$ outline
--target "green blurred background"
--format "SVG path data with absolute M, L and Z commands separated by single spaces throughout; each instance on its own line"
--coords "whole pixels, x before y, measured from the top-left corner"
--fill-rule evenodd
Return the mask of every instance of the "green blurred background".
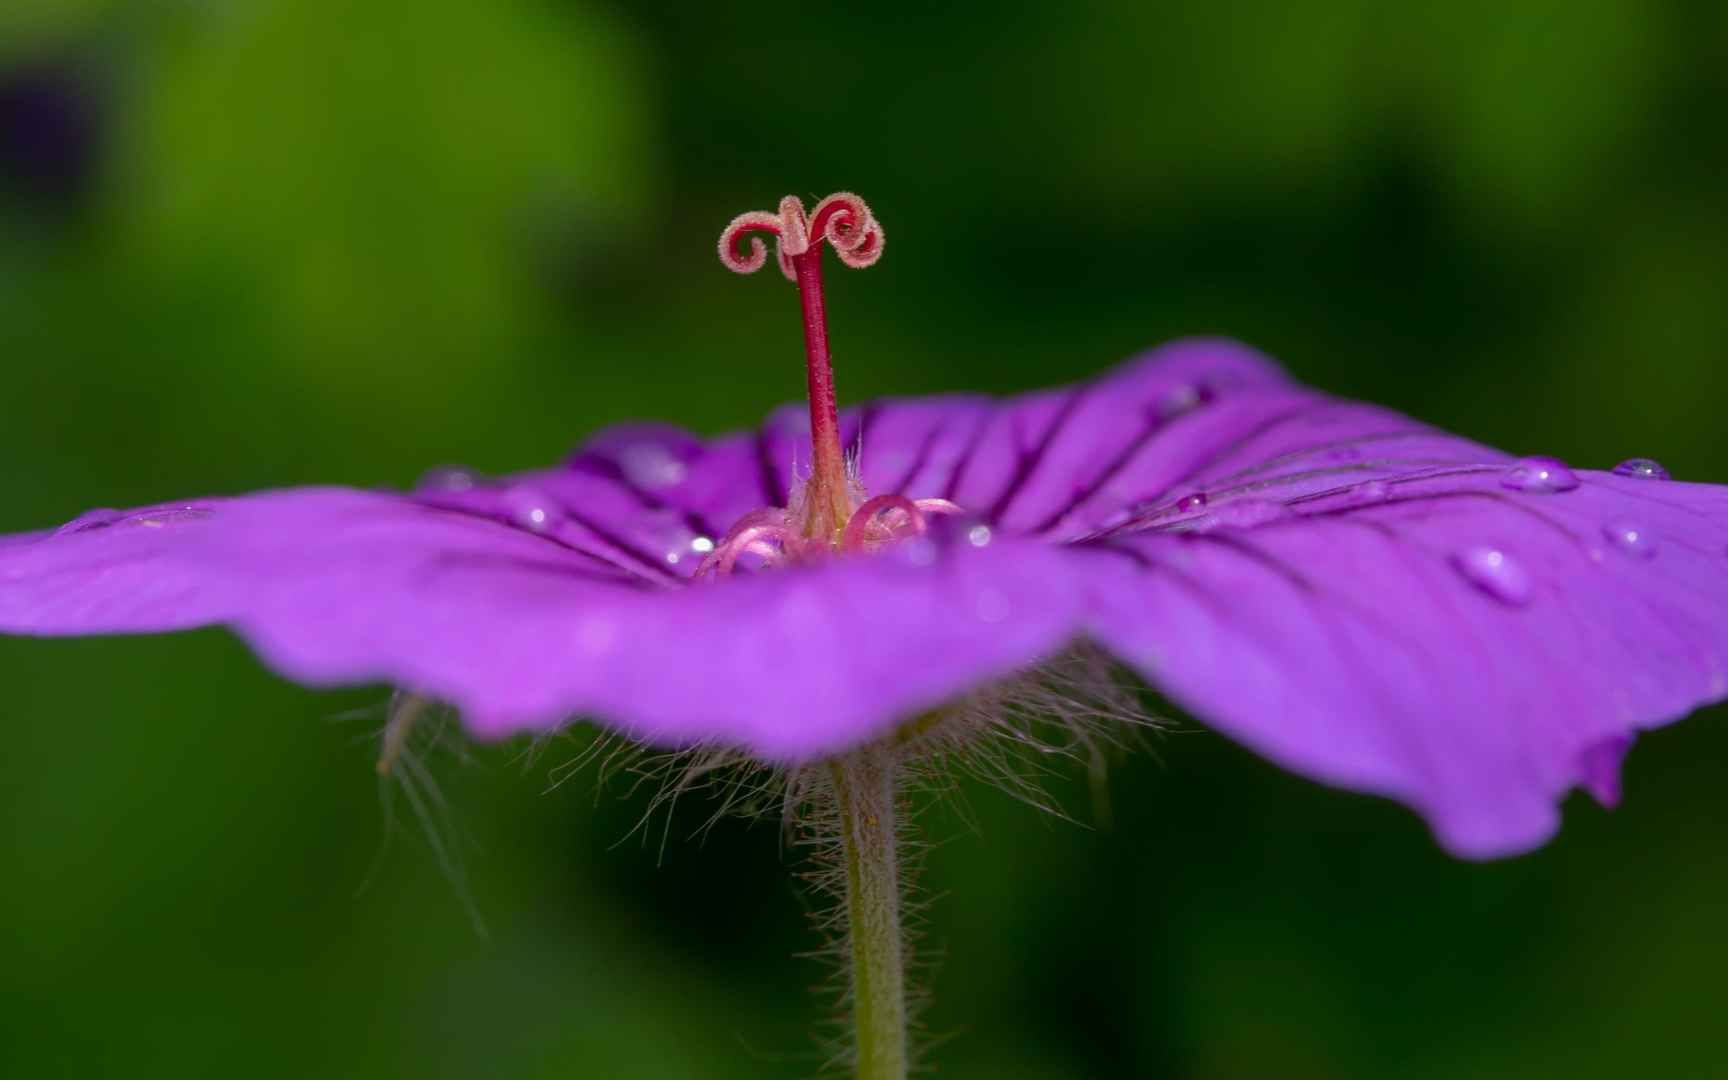
M 501 471 L 549 462 L 596 425 L 651 415 L 713 432 L 745 425 L 802 388 L 793 294 L 773 276 L 741 281 L 715 264 L 713 239 L 732 213 L 848 187 L 872 201 L 892 241 L 872 273 L 829 275 L 843 397 L 970 388 L 1005 392 L 1084 376 L 1147 344 L 1194 331 L 1236 334 L 1282 357 L 1299 376 L 1501 445 L 1597 466 L 1649 454 L 1683 477 L 1727 479 L 1728 8 L 1716 0 L 1483 0 L 1395 6 L 1365 0 L 947 6 L 632 7 L 574 0 L 160 0 L 10 0 L 0 13 L 0 530 L 53 525 L 88 507 L 313 482 L 404 485 L 440 461 Z M 806 909 L 774 826 L 726 822 L 695 843 L 704 807 L 681 808 L 664 854 L 628 834 L 647 798 L 549 778 L 574 743 L 523 764 L 519 747 L 445 747 L 428 755 L 466 878 L 447 875 L 399 792 L 380 791 L 370 765 L 384 690 L 313 694 L 272 677 L 222 632 L 165 639 L 0 642 L 0 1065 L 10 1076 L 798 1077 L 817 1071 L 809 1029 L 829 1016 Z M 930 817 L 935 1058 L 944 1077 L 1720 1076 L 1728 734 L 1720 708 L 1646 739 L 1629 760 L 1626 805 L 1612 816 L 1574 799 L 1562 837 L 1537 855 L 1487 866 L 1450 861 L 1407 811 L 1291 778 L 1192 723 L 1114 771 L 1111 827 L 1068 826 L 978 789 L 975 832 L 947 812 Z

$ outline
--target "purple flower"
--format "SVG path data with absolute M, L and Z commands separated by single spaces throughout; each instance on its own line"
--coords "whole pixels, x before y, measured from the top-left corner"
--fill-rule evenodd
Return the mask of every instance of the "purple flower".
M 1396 798 L 1422 813 L 1447 849 L 1470 858 L 1510 854 L 1541 843 L 1557 826 L 1556 801 L 1576 785 L 1613 804 L 1621 758 L 1636 733 L 1728 695 L 1728 487 L 1671 481 L 1654 461 L 1576 472 L 1552 458 L 1519 459 L 1369 404 L 1338 399 L 1293 382 L 1261 354 L 1223 340 L 1168 344 L 1090 382 L 1003 401 L 971 396 L 879 401 L 840 414 L 831 441 L 795 407 L 775 412 L 759 430 L 705 440 L 671 426 L 626 426 L 597 433 L 558 466 L 492 480 L 441 469 L 410 493 L 314 487 L 87 514 L 55 530 L 0 539 L 0 631 L 44 635 L 158 632 L 227 624 L 285 677 L 320 686 L 380 681 L 454 704 L 481 737 L 554 729 L 580 714 L 648 744 L 733 746 L 767 762 L 801 763 L 860 746 L 980 685 L 1025 671 L 1083 639 L 1095 642 L 1204 721 L 1286 767 L 1330 784 Z M 809 271 L 822 238 L 865 263 L 880 253 L 880 229 L 860 202 L 745 217 L 726 233 L 732 264 L 762 263 L 735 246 L 750 228 L 776 233 L 788 277 Z

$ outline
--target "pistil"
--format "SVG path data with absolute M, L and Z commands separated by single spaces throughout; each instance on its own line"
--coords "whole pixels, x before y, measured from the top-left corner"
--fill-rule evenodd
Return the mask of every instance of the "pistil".
M 864 202 L 851 193 L 837 193 L 822 200 L 808 217 L 800 200 L 791 195 L 781 200 L 777 213 L 749 212 L 736 217 L 721 235 L 719 253 L 723 264 L 738 273 L 753 273 L 766 263 L 766 247 L 760 233 L 776 238 L 776 257 L 783 274 L 798 287 L 803 319 L 812 446 L 811 472 L 791 510 L 795 517 L 791 524 L 803 537 L 829 547 L 838 546 L 855 509 L 851 483 L 841 442 L 822 287 L 821 248 L 825 242 L 846 265 L 859 269 L 873 264 L 883 251 L 883 232 Z M 748 239 L 748 250 L 740 251 L 740 241 Z
M 844 455 L 840 440 L 838 414 L 826 328 L 820 253 L 820 242 L 802 253 L 791 257 L 802 308 L 807 365 L 807 386 L 812 446 L 812 473 L 805 490 L 803 533 L 812 538 L 836 536 L 844 527 L 852 512 L 847 482 Z

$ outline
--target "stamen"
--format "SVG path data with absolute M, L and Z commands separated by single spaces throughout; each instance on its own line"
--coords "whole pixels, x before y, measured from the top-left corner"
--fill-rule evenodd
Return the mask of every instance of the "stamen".
M 842 551 L 861 552 L 867 550 L 866 545 L 870 528 L 879 517 L 898 512 L 908 520 L 906 525 L 914 536 L 924 533 L 927 527 L 925 516 L 914 501 L 900 495 L 888 494 L 869 499 L 853 514 L 845 529 L 841 544 Z M 889 538 L 894 535 L 890 527 Z
M 814 214 L 807 217 L 801 201 L 792 195 L 781 199 L 777 213 L 749 212 L 735 217 L 720 236 L 719 255 L 723 264 L 735 272 L 753 273 L 766 263 L 765 233 L 777 238 L 776 259 L 784 275 L 798 285 L 804 324 L 812 446 L 812 472 L 800 504 L 803 520 L 794 523 L 806 537 L 832 545 L 839 540 L 854 511 L 840 437 L 822 290 L 820 252 L 824 239 L 848 267 L 863 268 L 879 260 L 883 247 L 883 231 L 862 199 L 852 193 L 834 193 L 818 203 Z M 741 254 L 738 244 L 747 238 L 750 248 Z
M 734 529 L 727 540 L 706 557 L 693 574 L 693 579 L 699 579 L 711 573 L 724 577 L 732 573 L 738 558 L 747 553 L 757 554 L 769 560 L 769 565 L 776 565 L 799 553 L 802 539 L 797 533 L 783 525 L 757 524 L 740 529 Z
M 917 509 L 926 515 L 934 514 L 947 515 L 959 515 L 965 513 L 964 508 L 949 500 L 941 498 L 924 498 L 915 500 L 913 504 Z

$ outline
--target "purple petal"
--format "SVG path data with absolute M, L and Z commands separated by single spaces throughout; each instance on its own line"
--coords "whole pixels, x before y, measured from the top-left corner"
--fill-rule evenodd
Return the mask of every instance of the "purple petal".
M 720 587 L 692 587 L 633 548 L 630 521 L 565 517 L 552 474 L 534 474 L 503 489 L 441 494 L 436 501 L 335 489 L 276 492 L 206 504 L 206 513 L 154 526 L 120 523 L 0 546 L 0 630 L 39 634 L 154 632 L 222 622 L 235 628 L 278 672 L 315 686 L 384 680 L 456 703 L 479 734 L 557 727 L 575 714 L 597 714 L 625 731 L 658 744 L 726 743 L 774 760 L 804 759 L 866 741 L 896 720 L 940 704 L 985 679 L 1008 674 L 1058 647 L 1079 621 L 1079 599 L 1063 551 L 1038 543 L 910 545 L 878 559 L 837 559 L 776 574 L 740 575 Z M 520 524 L 521 506 L 543 506 L 549 523 Z
M 1391 796 L 1420 810 L 1449 849 L 1478 857 L 1524 850 L 1553 831 L 1557 799 L 1579 783 L 1610 804 L 1629 736 L 1724 695 L 1728 632 L 1728 489 L 1580 471 L 1577 485 L 1505 483 L 1513 458 L 1373 406 L 1336 400 L 1290 382 L 1270 362 L 1239 346 L 1211 341 L 1171 345 L 1086 385 L 996 404 L 972 397 L 875 403 L 842 418 L 870 493 L 950 498 L 993 526 L 994 542 L 916 541 L 876 558 L 843 558 L 691 588 L 685 580 L 701 553 L 742 514 L 786 501 L 802 454 L 803 409 L 779 410 L 760 431 L 705 442 L 672 427 L 630 426 L 599 433 L 562 466 L 469 488 L 400 495 L 319 489 L 88 515 L 57 531 L 0 539 L 0 630 L 44 634 L 161 631 L 220 622 L 237 628 L 278 671 L 312 684 L 383 680 L 455 702 L 482 734 L 549 728 L 582 713 L 657 744 L 728 743 L 773 760 L 806 759 L 859 743 L 986 680 L 1017 671 L 1089 632 L 1206 721 L 1288 767 L 1330 783 Z
M 1635 739 L 1630 734 L 1607 738 L 1589 745 L 1580 754 L 1579 766 L 1582 773 L 1581 784 L 1604 808 L 1611 809 L 1617 806 L 1621 797 L 1621 766 Z
M 1021 397 L 996 406 L 975 397 L 879 403 L 849 412 L 842 422 L 850 431 L 862 419 L 865 430 L 864 480 L 870 492 L 898 491 L 911 497 L 948 497 L 1005 529 L 1058 540 L 1075 538 L 1130 511 L 1211 489 L 1230 495 L 1261 493 L 1281 499 L 1371 477 L 1375 472 L 1404 473 L 1417 463 L 1432 468 L 1506 461 L 1506 456 L 1371 405 L 1338 400 L 1291 382 L 1268 358 L 1234 342 L 1201 339 L 1159 348 L 1089 383 Z M 797 445 L 791 434 L 776 434 L 771 445 Z
M 1125 531 L 1074 546 L 1095 561 L 1093 633 L 1196 715 L 1287 767 L 1328 783 L 1398 798 L 1424 813 L 1447 848 L 1467 856 L 1500 856 L 1540 844 L 1557 826 L 1556 801 L 1580 783 L 1611 804 L 1617 759 L 1603 749 L 1728 693 L 1728 488 L 1672 483 L 1661 486 L 1585 471 L 1580 488 L 1563 494 L 1520 495 L 1505 491 L 1488 472 L 1393 478 L 1390 497 L 1356 502 L 1347 491 L 1320 499 L 1299 495 L 1296 515 L 1252 529 L 1204 532 L 1180 527 Z M 1664 543 L 1655 556 L 1630 555 L 1602 542 L 1601 522 L 1631 514 Z M 1472 562 L 1484 551 L 1501 557 L 1504 578 Z

